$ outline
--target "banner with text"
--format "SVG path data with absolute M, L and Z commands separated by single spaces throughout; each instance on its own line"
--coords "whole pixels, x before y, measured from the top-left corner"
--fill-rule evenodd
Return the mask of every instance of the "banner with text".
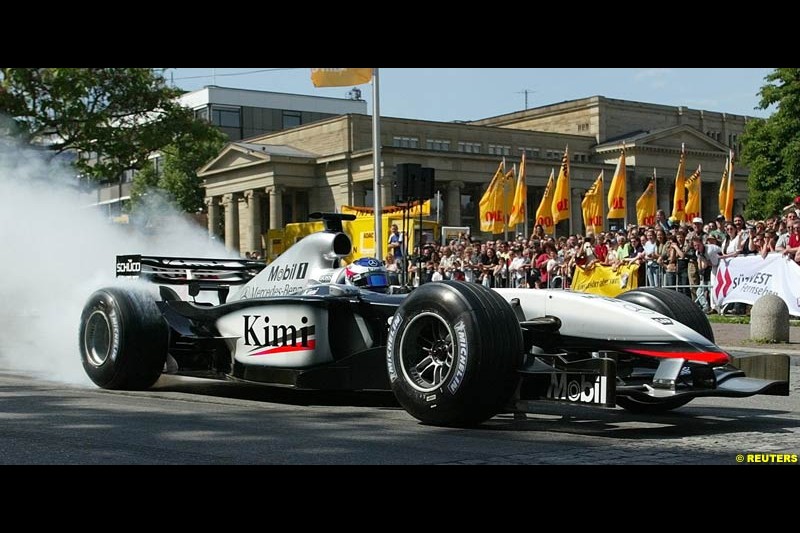
M 716 277 L 712 279 L 712 287 L 720 307 L 733 302 L 752 304 L 765 294 L 775 294 L 785 301 L 792 316 L 800 316 L 800 265 L 778 253 L 772 253 L 763 258 L 759 255 L 744 256 L 720 261 Z
M 608 266 L 598 265 L 586 270 L 576 265 L 571 287 L 573 291 L 596 294 L 611 297 L 615 297 L 620 294 L 638 287 L 638 264 L 628 264 L 619 266 L 616 270 Z

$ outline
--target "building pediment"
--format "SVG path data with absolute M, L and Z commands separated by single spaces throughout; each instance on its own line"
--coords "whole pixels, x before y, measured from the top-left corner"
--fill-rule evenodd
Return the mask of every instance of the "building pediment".
M 315 160 L 317 156 L 312 153 L 286 145 L 274 145 L 240 142 L 227 144 L 217 157 L 206 165 L 198 172 L 200 176 L 218 172 L 270 162 L 276 159 L 283 160 L 292 160 L 303 163 Z
M 642 132 L 636 132 L 610 140 L 594 148 L 598 154 L 602 154 L 621 150 L 623 143 L 626 148 L 637 152 L 654 151 L 679 153 L 683 144 L 687 152 L 719 153 L 727 156 L 729 148 L 691 126 L 687 125 L 680 125 L 658 130 Z
M 198 174 L 200 175 L 227 170 L 234 168 L 254 165 L 269 161 L 269 154 L 263 153 L 259 151 L 251 150 L 241 146 L 237 143 L 232 143 L 225 146 L 218 156 L 201 168 Z

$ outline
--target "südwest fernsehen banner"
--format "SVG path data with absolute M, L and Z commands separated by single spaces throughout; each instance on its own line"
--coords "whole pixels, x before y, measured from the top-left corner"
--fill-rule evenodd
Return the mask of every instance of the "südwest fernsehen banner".
M 712 280 L 712 289 L 715 293 L 719 307 L 734 302 L 752 304 L 762 296 L 768 294 L 775 294 L 785 301 L 792 316 L 800 316 L 800 266 L 780 253 L 772 253 L 763 258 L 759 255 L 740 257 L 720 261 L 717 274 Z

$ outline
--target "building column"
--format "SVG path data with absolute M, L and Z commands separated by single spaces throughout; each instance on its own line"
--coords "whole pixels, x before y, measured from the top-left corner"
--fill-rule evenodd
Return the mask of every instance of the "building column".
M 219 237 L 219 224 L 220 220 L 219 215 L 219 197 L 206 197 L 204 201 L 207 208 L 207 219 L 209 238 L 215 239 Z
M 339 192 L 335 193 L 335 186 L 332 186 L 331 189 L 334 195 L 334 200 L 335 210 L 337 213 L 342 205 L 358 206 L 363 204 L 359 204 L 356 200 L 356 192 L 358 187 L 361 186 L 354 183 L 345 182 L 339 184 Z
M 244 195 L 248 208 L 248 234 L 247 247 L 249 251 L 256 251 L 262 254 L 261 216 L 260 199 L 261 193 L 257 190 L 247 190 Z
M 670 178 L 658 178 L 656 201 L 657 203 L 657 208 L 664 211 L 666 219 L 668 220 L 672 213 L 673 194 L 670 193 L 670 188 L 675 179 L 673 174 L 670 183 Z
M 271 187 L 266 189 L 267 194 L 269 195 L 270 223 L 270 229 L 279 229 L 283 227 L 282 212 L 282 195 L 284 190 L 283 187 Z
M 223 195 L 223 204 L 225 211 L 225 245 L 229 250 L 239 252 L 239 193 L 231 193 Z
M 352 196 L 353 206 L 366 206 L 366 188 L 361 184 L 358 185 L 354 184 L 353 187 L 353 194 Z
M 460 203 L 461 190 L 465 184 L 461 181 L 450 181 L 447 185 L 447 191 L 446 206 L 445 210 L 446 214 L 446 224 L 454 226 L 461 226 L 461 201 Z
M 583 228 L 582 205 L 583 196 L 587 189 L 572 188 L 571 191 L 570 207 L 569 226 L 569 234 L 572 235 L 578 232 L 578 228 Z M 585 234 L 585 228 L 583 231 Z

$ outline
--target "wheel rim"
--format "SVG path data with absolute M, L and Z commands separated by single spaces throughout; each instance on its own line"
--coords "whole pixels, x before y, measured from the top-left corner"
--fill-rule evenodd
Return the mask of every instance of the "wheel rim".
M 112 344 L 111 340 L 112 338 L 111 325 L 105 313 L 99 310 L 95 310 L 87 320 L 84 337 L 85 350 L 88 362 L 92 365 L 98 367 L 105 363 L 109 356 Z
M 399 353 L 401 370 L 406 381 L 415 389 L 421 392 L 432 392 L 442 386 L 452 372 L 455 349 L 453 339 L 455 338 L 448 324 L 437 314 L 430 312 L 425 312 L 417 315 L 408 323 L 400 340 Z

